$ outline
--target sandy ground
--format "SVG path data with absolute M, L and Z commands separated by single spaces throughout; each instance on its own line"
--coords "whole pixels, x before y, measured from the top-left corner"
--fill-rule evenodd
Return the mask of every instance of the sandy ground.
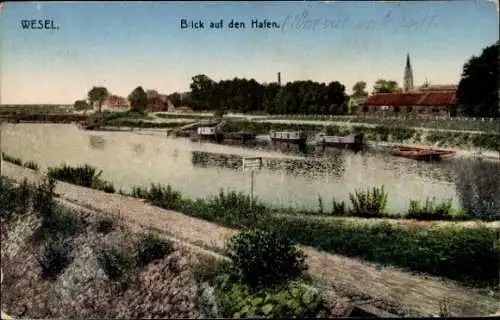
M 406 308 L 422 316 L 440 313 L 440 303 L 447 301 L 450 312 L 457 316 L 476 316 L 492 314 L 499 311 L 499 302 L 494 297 L 482 294 L 449 281 L 444 281 L 425 276 L 407 273 L 392 267 L 379 267 L 366 262 L 337 255 L 332 255 L 307 247 L 302 247 L 308 256 L 309 271 L 314 275 L 321 277 L 325 284 L 334 289 L 340 294 L 367 296 Z M 141 200 L 114 194 L 110 194 L 61 182 L 56 186 L 56 192 L 63 199 L 105 214 L 118 214 L 125 220 L 168 233 L 183 241 L 218 251 L 224 248 L 224 240 L 238 231 L 215 225 L 206 221 L 187 216 L 181 213 L 166 210 L 152 206 Z M 2 167 L 2 174 L 15 179 L 27 178 L 31 181 L 39 181 L 40 175 L 31 170 L 3 162 Z

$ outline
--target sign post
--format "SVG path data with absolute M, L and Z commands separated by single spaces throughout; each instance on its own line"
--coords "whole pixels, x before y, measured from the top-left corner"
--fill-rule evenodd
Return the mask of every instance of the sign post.
M 250 194 L 251 200 L 250 206 L 251 210 L 253 207 L 253 203 L 254 195 L 253 197 L 254 189 L 254 172 L 261 169 L 262 167 L 262 158 L 260 157 L 245 157 L 247 158 L 243 158 L 243 169 L 245 170 L 249 170 L 251 175 L 251 183 L 250 190 L 251 190 Z

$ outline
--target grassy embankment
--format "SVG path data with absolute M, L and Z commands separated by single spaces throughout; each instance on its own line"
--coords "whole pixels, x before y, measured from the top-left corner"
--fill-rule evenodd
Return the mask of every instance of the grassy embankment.
M 327 316 L 332 314 L 333 299 L 326 300 L 308 275 L 303 253 L 294 247 L 289 240 L 274 233 L 249 230 L 228 240 L 225 252 L 229 260 L 225 261 L 202 255 L 195 256 L 159 234 L 142 230 L 138 233 L 133 232 L 116 218 L 106 218 L 74 211 L 56 204 L 54 191 L 55 180 L 47 179 L 35 186 L 25 181 L 17 186 L 1 176 L 0 181 L 0 217 L 2 224 L 2 263 L 5 279 L 2 288 L 2 309 L 14 317 L 47 318 L 99 317 L 114 318 L 158 317 L 164 318 L 233 317 L 253 317 L 278 318 Z M 345 310 L 338 310 L 338 317 Z
M 412 271 L 422 272 L 457 280 L 470 285 L 483 286 L 497 285 L 499 261 L 498 251 L 493 245 L 498 239 L 499 230 L 482 226 L 472 229 L 457 224 L 437 228 L 421 225 L 386 223 L 383 218 L 371 224 L 361 224 L 339 219 L 331 220 L 312 219 L 303 215 L 289 216 L 277 215 L 276 210 L 270 208 L 256 200 L 251 204 L 250 197 L 240 193 L 221 191 L 219 195 L 201 199 L 188 199 L 170 186 L 153 185 L 149 187 L 136 187 L 127 195 L 147 200 L 152 204 L 163 208 L 177 211 L 231 228 L 257 227 L 265 230 L 278 231 L 298 243 L 311 246 L 332 253 L 361 258 L 369 261 L 397 266 Z M 342 205 L 337 202 L 333 215 L 357 216 L 364 217 L 386 217 L 385 210 L 387 195 L 382 189 L 375 189 L 365 191 L 359 190 L 351 195 L 352 207 L 348 209 L 346 205 Z M 405 217 L 436 220 L 443 219 L 477 219 L 498 220 L 498 216 L 483 216 L 478 212 L 466 213 L 452 209 L 448 203 L 422 206 L 414 201 L 410 210 Z M 325 214 L 320 208 L 317 214 Z M 288 213 L 285 208 L 279 213 Z M 68 177 L 68 182 L 76 180 Z M 88 170 L 74 169 L 88 172 Z
M 500 119 L 487 120 L 457 119 L 406 119 L 402 118 L 398 119 L 370 117 L 350 116 L 309 115 L 294 116 L 271 116 L 265 119 L 272 120 L 302 120 L 325 121 L 336 121 L 356 123 L 363 123 L 388 126 L 415 127 L 419 127 L 432 129 L 435 128 L 451 130 L 478 131 L 493 133 L 500 133 Z
M 354 126 L 350 127 L 333 125 L 287 124 L 270 123 L 250 121 L 231 121 L 230 124 L 231 129 L 237 131 L 241 130 L 253 132 L 259 134 L 263 134 L 267 133 L 271 130 L 301 130 L 305 131 L 311 136 L 323 130 L 332 135 L 338 134 L 363 133 L 366 141 L 373 141 L 424 144 L 434 144 L 438 142 L 442 146 L 447 147 L 466 148 L 479 148 L 496 151 L 500 150 L 500 134 L 483 134 L 452 132 L 444 132 L 436 131 L 424 132 L 414 129 L 401 127 L 378 126 L 373 128 L 361 126 Z

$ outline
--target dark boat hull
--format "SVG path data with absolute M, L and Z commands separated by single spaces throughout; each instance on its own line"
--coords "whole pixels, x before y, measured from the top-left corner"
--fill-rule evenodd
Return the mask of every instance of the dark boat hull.
M 277 138 L 271 138 L 271 141 L 274 142 L 281 142 L 297 144 L 305 144 L 306 142 L 306 138 L 300 139 L 295 139 Z
M 362 143 L 343 143 L 325 142 L 320 142 L 319 145 L 325 147 L 331 147 L 343 149 L 362 150 Z

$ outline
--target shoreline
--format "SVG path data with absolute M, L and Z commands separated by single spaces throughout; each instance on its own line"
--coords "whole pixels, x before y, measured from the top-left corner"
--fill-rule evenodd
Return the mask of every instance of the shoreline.
M 362 293 L 373 298 L 378 297 L 400 306 L 406 306 L 422 315 L 439 314 L 439 307 L 436 302 L 445 298 L 449 299 L 449 303 L 455 314 L 468 315 L 484 315 L 493 313 L 496 309 L 495 300 L 490 297 L 456 282 L 448 279 L 405 271 L 401 268 L 388 265 L 381 266 L 377 263 L 370 262 L 357 258 L 348 257 L 319 250 L 307 245 L 301 245 L 300 248 L 306 251 L 311 271 L 317 274 L 322 282 L 340 292 Z M 59 181 L 56 184 L 56 192 L 60 198 L 99 212 L 110 214 L 119 214 L 121 218 L 131 223 L 147 226 L 155 226 L 183 241 L 200 246 L 201 244 L 222 250 L 225 237 L 238 233 L 238 230 L 221 226 L 214 223 L 171 210 L 167 210 L 153 206 L 141 200 L 116 194 L 111 194 Z M 41 175 L 31 170 L 12 165 L 7 165 L 3 174 L 18 181 L 24 178 L 34 182 L 40 181 Z M 411 289 L 403 293 L 399 290 L 402 285 Z M 429 297 L 429 287 L 434 294 Z M 191 226 L 187 231 L 184 226 Z M 146 213 L 139 216 L 138 212 Z
M 413 143 L 376 141 L 372 140 L 367 140 L 365 145 L 375 150 L 385 150 L 395 146 L 402 145 L 411 147 L 432 148 L 438 148 L 454 150 L 456 151 L 455 157 L 464 158 L 470 158 L 478 160 L 489 160 L 500 161 L 500 151 L 488 150 L 477 148 L 464 149 L 457 146 L 442 147 L 433 145 Z M 105 126 L 98 130 L 90 130 L 88 131 L 99 132 L 99 131 L 106 132 L 148 132 L 168 133 L 168 131 L 175 129 L 175 126 L 162 128 L 156 127 L 147 128 L 138 126 Z M 20 124 L 38 124 L 57 123 L 57 122 L 22 121 Z M 268 134 L 264 134 L 262 135 L 257 135 L 257 140 L 269 140 Z M 167 121 L 164 123 L 182 123 L 179 121 Z M 71 122 L 67 123 L 61 123 L 64 124 L 70 124 L 75 125 L 75 122 Z M 463 131 L 463 133 L 467 133 L 467 131 Z

